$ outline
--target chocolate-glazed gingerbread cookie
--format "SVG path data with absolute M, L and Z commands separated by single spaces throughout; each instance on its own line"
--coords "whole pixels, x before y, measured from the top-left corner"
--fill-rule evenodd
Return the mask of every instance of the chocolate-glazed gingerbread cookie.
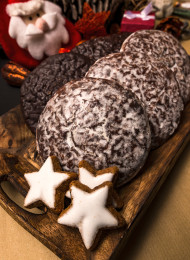
M 79 79 L 83 77 L 88 69 L 93 63 L 93 61 L 87 57 L 80 54 L 72 53 L 64 53 L 51 56 L 42 62 L 34 71 L 30 73 L 21 87 L 21 105 L 25 120 L 30 129 L 35 133 L 36 127 L 39 117 L 45 106 L 47 102 L 58 89 L 66 83 L 74 79 Z
M 130 34 L 131 33 L 126 32 L 126 33 L 113 34 L 108 36 L 95 38 L 85 42 L 73 48 L 71 52 L 78 53 L 82 54 L 89 57 L 95 61 L 102 57 L 103 57 L 111 53 L 114 53 L 119 52 L 123 42 Z
M 152 138 L 151 147 L 154 148 L 158 147 L 172 135 L 180 122 L 181 113 L 183 109 L 183 102 L 179 90 L 178 84 L 172 71 L 162 62 L 145 62 L 140 64 L 138 63 L 128 63 L 124 53 L 118 53 L 116 54 L 111 54 L 98 60 L 94 65 L 92 65 L 86 75 L 87 77 L 100 78 L 115 80 L 125 88 L 133 91 L 139 98 L 144 103 L 148 116 L 151 128 Z
M 118 185 L 122 185 L 134 177 L 144 164 L 149 152 L 150 142 L 150 130 L 147 117 L 142 104 L 135 94 L 128 89 L 125 89 L 114 81 L 110 81 L 103 79 L 82 78 L 82 80 L 68 83 L 62 88 L 58 90 L 51 100 L 47 104 L 42 114 L 41 114 L 37 128 L 37 147 L 39 154 L 44 160 L 51 154 L 57 155 L 64 170 L 77 171 L 79 161 L 85 160 L 92 164 L 95 168 L 100 169 L 115 165 L 119 168 Z
M 141 30 L 143 31 L 138 31 L 130 35 L 124 42 L 121 47 L 121 51 L 125 53 L 128 59 L 131 59 L 132 62 L 137 63 L 141 62 L 142 60 L 146 60 L 148 63 L 148 59 L 157 61 L 158 60 L 165 62 L 168 67 L 174 72 L 179 83 L 180 90 L 183 100 L 185 104 L 190 100 L 190 64 L 189 57 L 187 53 L 176 38 L 175 39 L 172 35 L 162 31 L 156 30 Z

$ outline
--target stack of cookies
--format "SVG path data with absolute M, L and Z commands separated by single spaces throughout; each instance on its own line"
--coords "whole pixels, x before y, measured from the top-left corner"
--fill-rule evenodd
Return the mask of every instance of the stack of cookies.
M 80 160 L 86 160 L 98 169 L 104 168 L 115 165 L 119 168 L 119 176 L 116 184 L 120 186 L 131 180 L 137 174 L 144 164 L 150 150 L 158 147 L 166 141 L 175 131 L 179 125 L 182 112 L 190 97 L 190 63 L 188 55 L 177 40 L 172 36 L 164 32 L 155 30 L 138 31 L 123 39 L 120 51 L 117 49 L 99 56 L 93 59 L 93 48 L 89 58 L 84 53 L 80 54 L 79 49 L 87 49 L 81 45 L 66 56 L 71 55 L 76 60 L 83 55 L 82 65 L 88 67 L 87 71 L 83 70 L 79 77 L 70 77 L 70 81 L 59 83 L 59 88 L 52 88 L 53 84 L 57 82 L 56 72 L 52 77 L 54 68 L 58 66 L 61 58 L 55 59 L 52 67 L 50 59 L 46 61 L 29 76 L 21 89 L 22 105 L 28 124 L 36 133 L 37 150 L 43 161 L 50 155 L 57 155 L 64 170 L 75 171 Z M 62 72 L 79 71 L 75 61 L 68 65 L 66 60 Z M 35 95 L 38 89 L 38 100 L 44 105 L 37 109 Z M 42 95 L 37 87 L 39 84 L 43 85 Z M 30 113 L 32 102 L 35 106 L 34 113 Z M 43 97 L 45 92 L 49 93 L 48 99 Z M 28 89 L 32 89 L 33 96 L 28 94 Z M 90 60 L 87 66 L 85 64 L 85 59 Z M 51 90 L 49 86 L 51 81 Z
M 77 47 L 70 53 L 51 57 L 46 60 L 29 75 L 21 89 L 21 96 L 23 112 L 27 123 L 36 136 L 37 150 L 44 163 L 39 172 L 24 174 L 30 188 L 25 200 L 25 207 L 31 207 L 44 205 L 57 215 L 57 222 L 62 225 L 78 228 L 85 247 L 89 250 L 93 250 L 96 246 L 101 232 L 105 229 L 120 228 L 127 224 L 118 210 L 122 207 L 122 203 L 115 189 L 130 181 L 138 173 L 145 163 L 150 150 L 157 148 L 166 141 L 176 130 L 180 122 L 182 111 L 190 99 L 190 63 L 188 55 L 175 38 L 162 31 L 139 31 L 129 36 L 114 36 L 92 40 Z M 65 201 L 66 197 L 72 199 L 67 207 Z M 115 39 L 118 44 L 114 44 Z
M 109 36 L 92 39 L 80 45 L 75 47 L 70 53 L 66 53 L 54 55 L 49 57 L 45 60 L 33 71 L 29 75 L 21 87 L 21 105 L 23 113 L 26 123 L 34 134 L 39 117 L 45 106 L 48 101 L 59 88 L 69 81 L 83 78 L 91 65 L 97 60 L 102 57 L 114 52 L 119 52 L 120 49 L 123 42 L 127 37 L 130 33 L 124 33 L 122 34 L 114 34 Z
M 64 170 L 76 172 L 79 161 L 85 160 L 92 164 L 96 169 L 100 169 L 115 165 L 119 168 L 120 172 L 118 183 L 122 184 L 131 179 L 139 170 L 143 166 L 148 154 L 150 146 L 150 130 L 146 112 L 142 103 L 130 89 L 124 88 L 115 81 L 103 79 L 84 78 L 79 81 L 71 81 L 58 90 L 56 94 L 50 99 L 41 115 L 38 123 L 36 132 L 37 144 L 37 149 L 40 155 L 44 159 L 50 155 L 57 155 Z

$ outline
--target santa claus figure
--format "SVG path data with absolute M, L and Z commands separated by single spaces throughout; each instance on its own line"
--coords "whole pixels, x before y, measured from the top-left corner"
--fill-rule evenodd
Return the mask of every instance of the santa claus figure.
M 57 5 L 48 1 L 40 0 L 1 0 L 1 8 L 5 8 L 4 18 L 0 23 L 0 42 L 9 58 L 18 63 L 30 68 L 37 66 L 44 58 L 58 53 L 60 48 L 63 47 L 71 49 L 73 47 L 80 41 L 80 34 L 75 30 L 73 25 L 62 15 L 61 8 Z

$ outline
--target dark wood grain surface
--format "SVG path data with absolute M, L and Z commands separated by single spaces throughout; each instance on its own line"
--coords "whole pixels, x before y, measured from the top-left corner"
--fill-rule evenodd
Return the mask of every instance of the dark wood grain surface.
M 151 152 L 143 169 L 133 181 L 123 187 L 118 191 L 124 202 L 124 206 L 121 212 L 127 223 L 127 227 L 124 229 L 109 231 L 103 233 L 99 244 L 95 251 L 90 252 L 85 249 L 78 230 L 62 226 L 56 223 L 57 215 L 47 211 L 40 215 L 30 213 L 19 207 L 12 201 L 8 197 L 1 187 L 0 192 L 0 204 L 14 219 L 57 255 L 62 259 L 112 259 L 116 258 L 121 249 L 126 243 L 129 235 L 149 205 L 169 173 L 179 156 L 190 139 L 190 103 L 184 111 L 181 123 L 178 130 L 172 138 L 157 150 Z M 36 157 L 34 137 L 26 126 L 23 120 L 19 105 L 0 117 L 0 157 L 1 162 L 0 169 L 0 181 L 10 181 L 25 197 L 28 187 L 22 175 L 29 171 L 33 171 L 39 168 L 41 164 L 39 158 Z

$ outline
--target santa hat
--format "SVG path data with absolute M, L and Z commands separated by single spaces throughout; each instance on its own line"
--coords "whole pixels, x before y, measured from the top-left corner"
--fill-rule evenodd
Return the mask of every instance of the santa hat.
M 6 10 L 9 16 L 23 16 L 32 14 L 39 10 L 43 5 L 44 0 L 8 0 L 8 5 L 6 6 Z

